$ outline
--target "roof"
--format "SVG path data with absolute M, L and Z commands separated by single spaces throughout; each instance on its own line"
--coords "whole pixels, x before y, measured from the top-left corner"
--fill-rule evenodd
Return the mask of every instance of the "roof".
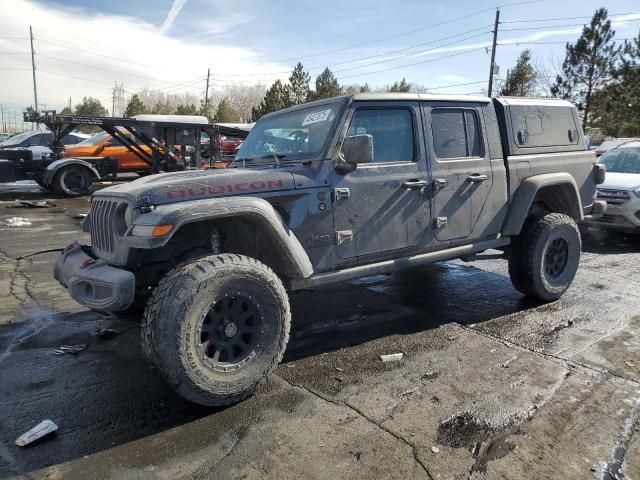
M 440 101 L 460 101 L 473 102 L 488 103 L 491 101 L 489 97 L 477 95 L 462 95 L 422 93 L 395 93 L 383 92 L 381 93 L 359 93 L 352 96 L 353 100 L 362 101 L 406 101 L 417 100 Z
M 569 107 L 573 108 L 574 106 L 572 103 L 562 99 L 554 98 L 526 97 L 496 97 L 496 100 L 504 105 L 520 105 L 525 106 L 529 105 L 548 106 Z

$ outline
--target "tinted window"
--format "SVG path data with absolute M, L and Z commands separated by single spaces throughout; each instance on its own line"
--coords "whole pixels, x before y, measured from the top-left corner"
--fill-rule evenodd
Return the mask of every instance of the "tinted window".
M 578 143 L 578 131 L 572 107 L 558 106 L 547 106 L 511 105 L 510 110 L 516 144 L 521 147 L 541 147 L 565 145 L 574 145 Z
M 32 145 L 41 146 L 47 146 L 51 143 L 52 139 L 51 133 L 44 133 L 38 134 L 33 136 L 22 142 L 21 146 L 28 146 Z
M 405 109 L 362 109 L 356 111 L 349 127 L 348 136 L 369 134 L 373 136 L 374 152 L 374 163 L 386 162 L 414 161 L 414 139 L 413 120 L 411 112 Z
M 451 109 L 433 109 L 431 115 L 432 121 L 433 143 L 435 153 L 437 157 L 442 159 L 451 158 L 480 157 L 483 155 L 482 140 L 478 118 L 475 110 Z

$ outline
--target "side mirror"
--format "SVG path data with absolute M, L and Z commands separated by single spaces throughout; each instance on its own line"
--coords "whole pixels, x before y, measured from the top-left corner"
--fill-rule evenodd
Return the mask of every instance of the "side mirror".
M 349 136 L 344 139 L 342 150 L 342 156 L 347 164 L 356 165 L 362 163 L 372 163 L 374 158 L 373 141 L 372 135 L 368 134 Z

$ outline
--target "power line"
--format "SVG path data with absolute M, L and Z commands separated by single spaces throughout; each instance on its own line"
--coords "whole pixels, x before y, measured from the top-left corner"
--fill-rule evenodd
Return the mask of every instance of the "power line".
M 554 18 L 538 19 L 516 20 L 506 21 L 502 21 L 501 24 L 526 23 L 530 23 L 550 21 L 571 20 L 586 19 L 590 19 L 594 16 L 590 15 L 590 16 L 563 17 Z M 629 12 L 631 13 L 610 14 L 608 20 L 618 20 L 611 17 L 631 15 L 637 15 L 637 12 Z
M 356 63 L 365 60 L 375 58 L 405 51 L 458 37 L 483 29 L 490 28 L 486 25 L 468 31 L 453 35 L 443 37 L 419 44 L 378 54 L 336 63 L 331 63 L 320 66 L 316 66 L 308 68 L 307 71 L 319 69 L 323 69 L 327 67 L 333 67 L 352 63 Z M 283 74 L 290 73 L 290 70 L 284 71 L 272 72 L 256 74 L 218 74 L 217 77 L 253 76 L 258 75 L 262 76 Z M 458 41 L 463 41 L 483 35 L 490 32 L 487 31 Z M 424 53 L 422 52 L 414 52 L 413 54 Z M 447 45 L 442 45 L 436 48 L 442 47 Z M 399 56 L 398 58 L 403 58 L 403 56 Z
M 304 58 L 308 58 L 320 56 L 329 53 L 333 53 L 368 45 L 408 35 L 454 22 L 494 10 L 498 8 L 508 7 L 534 3 L 538 3 L 549 0 L 527 0 L 529 1 L 518 2 L 505 4 L 480 10 L 461 16 L 415 29 L 384 37 L 373 40 L 334 49 L 317 52 L 310 54 L 303 55 L 265 62 L 256 65 L 263 65 L 266 63 L 272 63 L 285 62 L 293 60 L 300 60 Z
M 341 77 L 341 79 L 351 78 L 385 72 L 413 66 L 432 62 L 461 55 L 470 53 L 481 50 L 485 50 L 488 46 L 484 46 L 453 54 L 435 58 L 413 63 L 392 67 L 385 69 L 371 72 L 367 72 L 359 74 L 344 76 Z
M 38 38 L 38 42 L 56 46 L 70 50 L 76 51 L 109 59 L 118 61 L 124 63 L 128 63 L 146 67 L 159 69 L 170 70 L 166 67 L 160 67 L 128 60 L 124 60 L 121 58 L 114 57 L 82 49 L 45 40 Z
M 555 28 L 575 27 L 578 26 L 582 27 L 586 24 L 582 23 L 575 24 L 551 25 L 546 26 L 526 27 L 506 29 L 502 29 L 501 32 L 515 31 L 532 30 L 537 30 Z M 640 21 L 640 18 L 636 19 L 630 19 L 624 21 L 631 22 L 635 22 Z

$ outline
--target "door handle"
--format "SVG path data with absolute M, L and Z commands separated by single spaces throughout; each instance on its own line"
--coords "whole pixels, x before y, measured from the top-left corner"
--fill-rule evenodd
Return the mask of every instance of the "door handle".
M 410 181 L 405 181 L 403 184 L 404 187 L 411 190 L 418 189 L 428 186 L 428 181 L 424 180 L 408 180 Z
M 488 176 L 484 174 L 473 174 L 467 176 L 467 180 L 471 182 L 482 182 L 488 179 Z

